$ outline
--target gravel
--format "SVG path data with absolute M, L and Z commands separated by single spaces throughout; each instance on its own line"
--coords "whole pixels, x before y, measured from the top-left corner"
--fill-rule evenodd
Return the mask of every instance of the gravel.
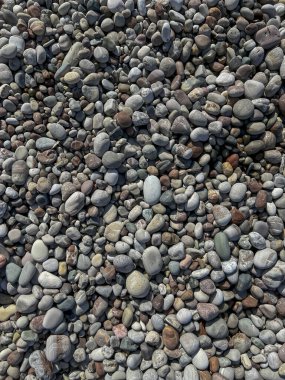
M 285 112 L 284 1 L 244 0 L 171 0 L 167 1 L 121 0 L 66 2 L 2 0 L 0 10 L 0 330 L 0 380 L 104 379 L 109 380 L 209 380 L 285 379 L 285 254 L 284 250 L 285 186 L 284 118 Z

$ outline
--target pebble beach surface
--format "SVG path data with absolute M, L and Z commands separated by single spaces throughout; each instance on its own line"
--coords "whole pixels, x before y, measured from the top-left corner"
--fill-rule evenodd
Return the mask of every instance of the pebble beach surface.
M 0 380 L 285 380 L 285 129 L 285 0 L 37 0 L 2 0 L 0 4 Z

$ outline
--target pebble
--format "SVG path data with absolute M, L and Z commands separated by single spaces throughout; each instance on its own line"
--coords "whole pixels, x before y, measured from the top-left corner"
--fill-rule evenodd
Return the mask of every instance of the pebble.
M 46 329 L 50 330 L 54 329 L 63 321 L 64 317 L 64 315 L 62 311 L 54 307 L 50 309 L 49 309 L 45 315 L 43 321 L 43 327 Z
M 154 205 L 154 204 L 158 203 L 159 200 L 161 195 L 161 186 L 160 182 L 158 178 L 152 175 L 146 178 L 144 182 L 143 191 L 144 197 L 144 201 L 150 205 Z
M 283 132 L 285 97 L 282 81 L 285 77 L 284 40 L 285 2 L 224 0 L 191 1 L 173 0 L 156 2 L 111 0 L 100 2 L 61 2 L 55 4 L 48 0 L 36 2 L 5 2 L 1 4 L 0 71 L 0 238 L 0 331 L 0 379 L 96 379 L 119 380 L 278 379 L 284 377 L 285 308 L 283 239 L 285 215 L 285 168 Z
M 148 294 L 150 289 L 150 285 L 148 280 L 141 272 L 137 271 L 133 271 L 130 275 L 128 275 L 126 282 L 126 287 L 131 296 L 138 298 L 143 298 Z
M 73 216 L 79 213 L 80 210 L 84 207 L 85 203 L 85 195 L 82 193 L 78 191 L 76 191 L 66 200 L 65 205 L 65 212 L 72 216 Z
M 230 258 L 231 254 L 230 246 L 229 245 L 229 241 L 227 236 L 224 232 L 220 232 L 215 235 L 214 242 L 216 251 L 221 259 L 223 260 L 227 260 Z
M 46 343 L 45 352 L 47 360 L 52 363 L 63 360 L 67 360 L 69 359 L 72 352 L 72 346 L 69 337 L 64 335 L 51 335 L 47 338 Z
M 148 275 L 152 276 L 157 274 L 161 271 L 163 264 L 163 263 L 160 252 L 159 251 L 156 247 L 152 246 L 153 247 L 149 247 L 143 252 L 142 259 L 143 264 L 144 268 Z
M 31 251 L 31 254 L 34 260 L 41 263 L 47 260 L 49 256 L 49 252 L 48 248 L 44 243 L 42 240 L 36 240 L 33 244 Z

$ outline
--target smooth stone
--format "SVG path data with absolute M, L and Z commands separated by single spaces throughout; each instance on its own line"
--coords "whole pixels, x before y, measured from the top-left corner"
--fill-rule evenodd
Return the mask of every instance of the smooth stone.
M 104 235 L 106 239 L 112 242 L 116 243 L 119 239 L 121 231 L 123 227 L 123 223 L 119 221 L 116 221 L 109 224 L 105 227 Z
M 55 80 L 59 80 L 62 77 L 69 71 L 72 66 L 75 67 L 78 65 L 80 59 L 79 56 L 79 51 L 83 49 L 83 45 L 81 42 L 75 41 L 77 42 L 73 43 L 71 47 L 63 59 L 61 67 L 56 71 L 55 76 Z
M 253 116 L 254 110 L 254 106 L 250 99 L 241 99 L 236 102 L 233 107 L 233 112 L 236 117 L 241 120 L 245 120 L 249 119 Z
M 142 259 L 143 264 L 144 268 L 148 275 L 152 276 L 157 274 L 161 271 L 163 264 L 162 258 L 160 253 L 157 247 L 153 246 L 149 247 L 143 252 Z
M 215 205 L 213 208 L 213 215 L 215 219 L 215 220 L 219 226 L 224 227 L 227 225 L 228 225 L 232 218 L 232 216 L 230 212 L 226 207 L 218 205 Z
M 41 263 L 48 259 L 49 255 L 49 251 L 47 246 L 46 246 L 42 240 L 36 240 L 33 244 L 31 251 L 31 254 L 34 260 L 37 262 Z
M 274 46 L 278 45 L 281 39 L 280 33 L 278 29 L 275 25 L 269 25 L 257 31 L 256 36 L 255 34 L 255 39 L 258 44 L 265 49 L 269 49 L 274 47 Z
M 18 281 L 20 285 L 24 287 L 28 285 L 37 271 L 35 266 L 32 262 L 28 261 L 29 262 L 26 262 L 22 270 Z
M 217 319 L 207 322 L 206 323 L 206 331 L 209 336 L 215 339 L 223 339 L 227 338 L 229 333 L 227 325 L 225 320 L 221 318 L 217 318 Z
M 231 251 L 228 238 L 226 234 L 223 232 L 219 232 L 215 235 L 214 239 L 215 249 L 221 259 L 225 261 L 225 260 L 229 260 L 231 256 Z
M 244 198 L 247 190 L 247 186 L 243 183 L 237 183 L 233 185 L 229 194 L 231 201 L 236 202 L 241 202 Z
M 13 283 L 17 282 L 22 270 L 17 264 L 13 263 L 8 263 L 5 269 L 6 269 L 6 278 L 8 282 Z
M 138 298 L 143 298 L 149 293 L 150 289 L 150 285 L 149 281 L 141 272 L 137 271 L 134 271 L 127 277 L 126 282 L 126 287 L 131 296 Z
M 43 380 L 51 380 L 53 376 L 53 367 L 52 365 L 47 359 L 44 352 L 39 350 L 35 350 L 30 354 L 29 358 L 29 362 L 30 366 L 35 370 L 36 377 Z
M 238 324 L 240 331 L 249 337 L 258 337 L 259 335 L 259 331 L 257 328 L 249 318 L 244 318 L 240 319 Z
M 208 368 L 209 364 L 208 357 L 205 351 L 201 348 L 200 348 L 197 353 L 193 356 L 192 360 L 192 364 L 199 370 L 205 370 Z
M 72 216 L 74 216 L 80 212 L 84 206 L 85 204 L 85 195 L 82 193 L 78 191 L 77 191 L 74 193 L 66 200 L 65 205 L 65 212 Z
M 46 271 L 44 271 L 39 275 L 38 280 L 39 284 L 44 288 L 49 289 L 57 289 L 61 287 L 62 285 L 62 280 L 58 277 L 53 274 Z
M 180 336 L 180 341 L 181 345 L 187 354 L 191 356 L 195 355 L 198 352 L 199 348 L 199 341 L 197 336 L 192 333 L 186 333 Z
M 64 315 L 62 311 L 54 307 L 50 309 L 46 312 L 46 313 L 43 320 L 43 327 L 46 329 L 51 330 L 55 328 L 63 321 L 64 317 Z
M 154 205 L 154 204 L 158 203 L 161 195 L 161 184 L 159 180 L 156 176 L 151 175 L 146 178 L 144 182 L 143 191 L 144 201 L 150 205 Z
M 189 364 L 184 368 L 183 375 L 183 380 L 200 380 L 200 378 L 199 374 L 197 370 L 193 364 Z
M 253 262 L 255 267 L 256 266 L 259 269 L 267 269 L 272 268 L 277 261 L 277 252 L 270 248 L 266 248 L 256 252 L 254 258 Z
M 16 307 L 18 312 L 23 313 L 31 313 L 35 311 L 37 309 L 38 301 L 33 294 L 29 294 L 31 295 L 21 295 L 17 298 L 16 303 Z

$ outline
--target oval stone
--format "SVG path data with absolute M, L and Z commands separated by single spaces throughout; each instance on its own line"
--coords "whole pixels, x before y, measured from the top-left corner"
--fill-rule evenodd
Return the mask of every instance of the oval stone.
M 158 203 L 161 195 L 161 185 L 159 179 L 155 176 L 151 175 L 146 178 L 144 182 L 143 191 L 144 201 L 150 205 L 154 205 L 154 204 Z

